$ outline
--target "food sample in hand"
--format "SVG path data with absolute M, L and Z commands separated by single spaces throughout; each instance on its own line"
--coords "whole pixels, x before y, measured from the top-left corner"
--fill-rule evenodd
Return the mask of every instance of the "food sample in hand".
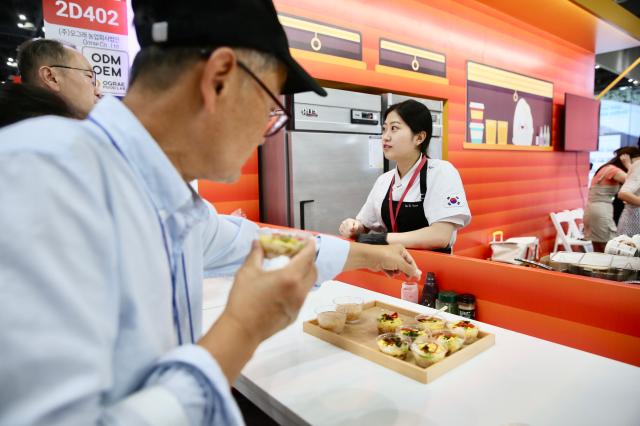
M 304 247 L 308 240 L 308 239 L 302 236 L 282 233 L 265 233 L 259 235 L 258 239 L 266 256 L 268 259 L 280 256 L 292 257 L 300 251 Z
M 463 320 L 455 322 L 447 322 L 447 328 L 452 332 L 463 338 L 464 338 L 466 344 L 473 343 L 477 338 L 479 329 L 471 322 L 466 320 Z
M 396 333 L 409 337 L 412 341 L 419 337 L 428 336 L 428 332 L 430 335 L 430 331 L 425 329 L 417 324 L 407 324 L 396 328 Z
M 316 313 L 319 326 L 327 330 L 340 334 L 343 330 L 345 326 L 346 321 L 346 317 L 345 313 L 328 310 L 326 311 Z
M 419 315 L 415 317 L 415 319 L 419 325 L 429 330 L 433 333 L 444 330 L 446 322 L 443 318 L 437 316 L 431 315 Z
M 347 323 L 355 323 L 359 321 L 361 314 L 363 310 L 363 299 L 358 297 L 345 296 L 341 297 L 336 297 L 333 301 L 336 305 L 336 309 L 338 312 L 342 312 L 346 314 L 346 318 Z
M 416 364 L 421 367 L 427 367 L 443 359 L 447 352 L 447 348 L 433 340 L 429 340 L 417 339 L 411 346 L 411 348 Z
M 385 333 L 377 336 L 377 344 L 381 352 L 397 358 L 404 359 L 408 352 L 411 341 L 409 338 L 393 333 Z
M 390 313 L 384 313 L 380 315 L 377 319 L 377 327 L 379 333 L 391 333 L 395 332 L 396 328 L 402 325 L 403 323 L 402 319 L 399 317 L 397 312 Z
M 448 331 L 440 331 L 440 332 L 433 334 L 432 337 L 437 343 L 447 348 L 449 353 L 454 353 L 460 349 L 464 343 L 465 339 L 452 332 Z

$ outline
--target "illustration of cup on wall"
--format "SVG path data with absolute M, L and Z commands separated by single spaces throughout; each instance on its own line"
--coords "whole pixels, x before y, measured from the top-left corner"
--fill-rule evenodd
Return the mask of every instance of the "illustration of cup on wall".
M 484 104 L 477 102 L 469 102 L 469 128 L 471 143 L 478 144 L 483 143 L 484 131 L 483 116 L 484 118 Z
M 484 108 L 485 108 L 483 103 L 475 102 L 469 102 L 470 116 L 470 122 L 481 123 L 483 122 L 484 114 Z
M 507 121 L 499 120 L 501 121 L 497 121 L 497 126 L 498 144 L 502 145 L 506 145 L 508 141 L 508 132 L 509 122 Z
M 476 144 L 483 144 L 484 124 L 480 123 L 470 123 L 469 126 L 470 131 L 471 143 Z
M 488 119 L 485 122 L 486 138 L 485 143 L 488 144 L 496 144 L 496 136 L 497 124 L 496 120 L 492 120 Z

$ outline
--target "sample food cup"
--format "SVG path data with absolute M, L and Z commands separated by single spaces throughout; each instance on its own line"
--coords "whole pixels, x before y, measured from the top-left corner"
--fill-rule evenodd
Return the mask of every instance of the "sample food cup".
M 394 333 L 397 327 L 401 326 L 403 324 L 403 320 L 399 317 L 397 312 L 383 312 L 377 319 L 377 324 L 378 332 L 382 334 L 385 333 Z
M 396 333 L 410 338 L 412 341 L 418 338 L 425 337 L 429 337 L 431 334 L 431 330 L 424 328 L 421 324 L 417 323 L 411 323 L 405 324 L 400 326 L 395 329 Z
M 333 301 L 336 305 L 336 309 L 338 312 L 342 312 L 346 314 L 346 322 L 351 324 L 359 322 L 363 309 L 363 299 L 359 297 L 349 296 L 343 296 L 341 297 L 336 297 Z
M 310 234 L 302 232 L 292 232 L 283 230 L 267 229 L 266 228 L 257 230 L 257 238 L 265 254 L 265 258 L 270 259 L 280 256 L 292 257 L 300 251 L 310 241 Z
M 429 338 L 419 338 L 414 341 L 410 347 L 417 365 L 421 367 L 427 367 L 442 360 L 446 356 L 448 349 L 433 339 Z
M 432 334 L 432 339 L 443 346 L 447 348 L 449 353 L 455 353 L 464 345 L 465 339 L 454 333 L 450 331 L 441 331 L 436 333 Z
M 405 336 L 400 335 L 396 333 L 384 333 L 379 335 L 376 340 L 379 350 L 384 353 L 391 356 L 402 359 L 406 358 L 412 340 Z
M 475 342 L 477 339 L 479 330 L 477 326 L 470 321 L 464 320 L 457 321 L 447 322 L 447 328 L 448 330 L 464 339 L 466 345 Z
M 345 326 L 346 320 L 346 313 L 336 311 L 335 305 L 325 305 L 319 307 L 315 309 L 319 326 L 327 330 L 340 334 L 343 330 Z
M 446 321 L 443 317 L 436 315 L 423 314 L 415 316 L 415 321 L 425 329 L 429 330 L 433 333 L 444 330 L 446 325 Z

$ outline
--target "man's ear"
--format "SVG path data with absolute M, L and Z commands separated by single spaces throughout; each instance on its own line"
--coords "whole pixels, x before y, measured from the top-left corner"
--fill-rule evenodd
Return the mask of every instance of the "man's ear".
M 56 92 L 60 91 L 60 86 L 58 78 L 55 72 L 50 67 L 46 66 L 41 66 L 38 71 L 38 77 L 41 83 L 48 89 Z
M 229 86 L 231 76 L 237 65 L 237 60 L 235 52 L 230 48 L 224 47 L 215 50 L 210 56 L 205 65 L 203 70 L 200 84 L 200 88 L 205 108 L 212 110 L 215 106 L 216 101 L 225 91 Z

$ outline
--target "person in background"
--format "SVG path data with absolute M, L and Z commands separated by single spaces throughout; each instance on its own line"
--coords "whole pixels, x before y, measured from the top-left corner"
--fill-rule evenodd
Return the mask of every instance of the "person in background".
M 27 119 L 47 115 L 55 115 L 70 118 L 79 118 L 64 100 L 53 92 L 47 90 L 36 86 L 21 84 L 6 84 L 0 87 L 0 128 Z
M 592 241 L 595 251 L 603 252 L 607 242 L 617 236 L 617 228 L 613 216 L 613 201 L 621 185 L 626 181 L 627 171 L 635 158 L 640 157 L 640 149 L 636 147 L 625 147 L 616 151 L 616 156 L 597 170 L 590 184 L 588 199 L 583 218 L 585 239 Z
M 624 201 L 625 205 L 618 224 L 618 234 L 621 235 L 633 236 L 640 233 L 640 157 L 634 158 L 625 182 L 622 186 L 618 194 L 618 198 Z
M 620 217 L 623 211 L 625 206 L 625 202 L 624 201 L 620 199 L 618 195 L 617 194 L 613 202 L 613 213 L 614 221 L 618 226 Z M 637 143 L 637 147 L 640 148 L 640 138 L 639 136 Z M 618 148 L 621 149 L 623 148 Z
M 73 48 L 65 45 L 58 41 L 49 39 L 35 39 L 24 42 L 18 49 L 18 67 L 23 84 L 38 86 L 49 90 L 57 94 L 65 100 L 77 116 L 86 117 L 99 99 L 101 94 L 97 84 L 95 74 L 90 64 L 82 54 Z
M 0 301 L 0 384 L 0 425 L 232 425 L 244 423 L 229 388 L 261 342 L 294 321 L 311 287 L 345 270 L 361 268 L 419 276 L 415 263 L 403 246 L 369 246 L 327 236 L 316 236 L 282 268 L 264 271 L 261 245 L 255 243 L 257 225 L 240 217 L 222 218 L 187 183 L 197 178 L 229 182 L 237 179 L 245 162 L 263 141 L 282 128 L 288 119 L 277 95 L 309 91 L 326 94 L 290 55 L 286 35 L 270 0 L 152 2 L 133 0 L 135 26 L 141 49 L 134 61 L 130 90 L 122 101 L 106 95 L 83 121 L 51 117 L 25 121 L 0 130 Z M 211 329 L 202 331 L 202 276 L 221 276 L 236 273 L 225 308 Z
M 460 175 L 453 165 L 447 161 L 428 158 L 426 154 L 432 133 L 432 118 L 429 109 L 423 104 L 414 100 L 408 100 L 389 107 L 384 114 L 382 141 L 385 159 L 397 162 L 396 168 L 380 176 L 375 183 L 364 205 L 355 218 L 347 218 L 339 226 L 340 235 L 349 238 L 357 237 L 358 241 L 374 244 L 398 243 L 408 248 L 427 249 L 450 253 L 456 238 L 456 231 L 470 223 L 471 217 Z

